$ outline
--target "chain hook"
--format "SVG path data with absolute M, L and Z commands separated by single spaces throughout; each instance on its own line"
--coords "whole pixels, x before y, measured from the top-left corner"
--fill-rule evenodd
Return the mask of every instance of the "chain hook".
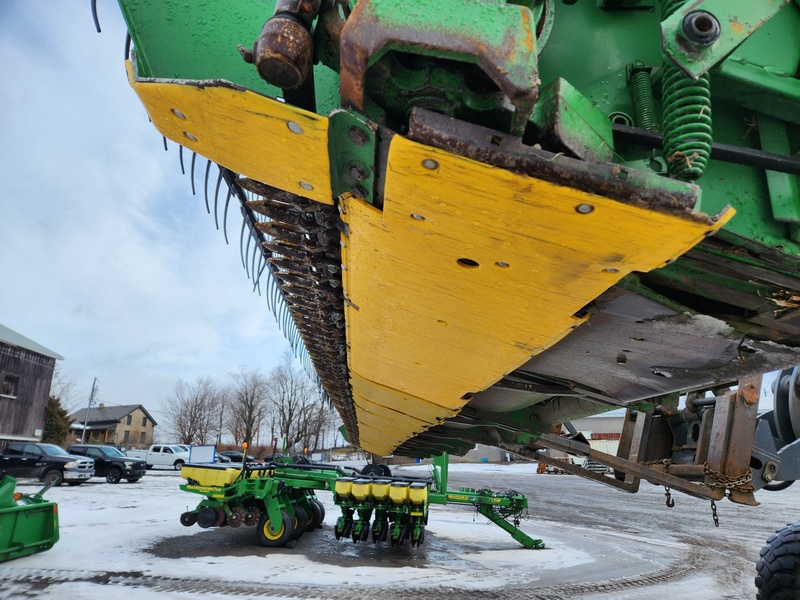
M 667 507 L 671 508 L 675 506 L 675 503 L 671 495 L 670 488 L 666 486 L 665 487 L 665 492 L 666 502 L 665 502 Z
M 717 508 L 714 500 L 711 500 L 712 517 L 715 527 L 719 528 L 719 520 L 717 512 Z

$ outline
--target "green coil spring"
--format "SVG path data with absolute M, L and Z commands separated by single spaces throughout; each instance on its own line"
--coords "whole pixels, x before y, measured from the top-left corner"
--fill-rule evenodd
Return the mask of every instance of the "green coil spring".
M 664 63 L 662 85 L 662 124 L 664 153 L 670 177 L 683 180 L 694 180 L 701 177 L 708 163 L 713 137 L 709 78 L 707 74 L 694 81 L 667 58 Z M 684 0 L 663 0 L 662 5 L 662 19 L 665 19 L 683 5 Z
M 638 127 L 650 130 L 659 130 L 659 124 L 656 116 L 655 105 L 649 71 L 644 69 L 640 69 L 633 72 L 630 77 L 628 82 L 630 90 L 634 114 L 634 124 Z

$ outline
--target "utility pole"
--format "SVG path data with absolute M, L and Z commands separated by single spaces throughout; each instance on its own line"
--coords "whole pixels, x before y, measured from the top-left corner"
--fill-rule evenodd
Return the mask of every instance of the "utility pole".
M 95 376 L 93 383 L 92 389 L 89 398 L 84 421 L 81 439 L 81 445 L 85 442 L 86 431 L 87 427 L 89 410 L 94 403 L 97 390 L 97 379 Z
M 221 433 L 223 426 L 223 421 L 224 409 L 225 405 L 223 400 L 220 408 L 220 412 L 219 427 L 217 431 L 217 445 L 221 445 Z

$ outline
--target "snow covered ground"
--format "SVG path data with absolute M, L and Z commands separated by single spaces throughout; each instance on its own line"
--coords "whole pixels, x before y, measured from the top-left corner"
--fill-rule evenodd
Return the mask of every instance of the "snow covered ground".
M 45 497 L 58 503 L 62 539 L 50 551 L 0 564 L 0 598 L 63 598 L 71 600 L 99 600 L 113 594 L 114 600 L 220 598 L 266 595 L 276 598 L 312 598 L 338 596 L 344 585 L 352 598 L 416 598 L 432 593 L 444 597 L 530 598 L 606 597 L 604 587 L 590 582 L 608 582 L 610 596 L 630 600 L 664 598 L 666 593 L 691 591 L 693 599 L 745 597 L 737 593 L 725 594 L 713 577 L 698 571 L 684 577 L 664 576 L 665 570 L 678 568 L 687 551 L 687 544 L 667 536 L 645 536 L 616 527 L 594 528 L 539 519 L 523 521 L 522 530 L 547 542 L 547 550 L 525 550 L 506 533 L 464 507 L 433 506 L 425 542 L 420 549 L 335 540 L 332 529 L 339 512 L 328 493 L 318 493 L 327 510 L 325 528 L 305 534 L 292 548 L 268 549 L 257 545 L 254 527 L 204 529 L 179 525 L 179 514 L 195 506 L 202 497 L 178 490 L 183 481 L 175 471 L 153 470 L 137 484 L 107 484 L 98 479 L 77 487 L 64 486 L 50 490 Z M 488 465 L 451 464 L 451 476 L 489 482 L 494 475 L 556 481 L 560 487 L 576 477 L 536 475 L 534 464 Z M 19 491 L 34 492 L 40 484 L 21 481 Z M 419 474 L 428 467 L 415 465 L 398 471 Z M 616 494 L 594 485 L 600 493 Z

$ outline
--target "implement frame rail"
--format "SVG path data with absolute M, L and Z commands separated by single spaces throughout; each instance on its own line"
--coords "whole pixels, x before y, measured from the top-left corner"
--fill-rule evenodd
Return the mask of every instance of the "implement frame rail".
M 436 491 L 431 491 L 428 497 L 429 502 L 433 504 L 457 504 L 474 506 L 479 513 L 510 534 L 514 539 L 527 548 L 542 549 L 546 547 L 542 539 L 535 539 L 519 529 L 520 514 L 528 508 L 528 501 L 526 496 L 512 492 L 495 493 L 487 489 L 460 488 L 458 492 L 446 490 L 448 482 L 449 455 L 445 453 L 433 459 L 433 465 L 434 487 Z
M 528 507 L 527 497 L 515 492 L 493 492 L 487 489 L 462 488 L 458 491 L 447 491 L 448 454 L 434 458 L 433 477 L 400 476 L 365 474 L 353 468 L 314 463 L 309 464 L 284 462 L 246 463 L 239 468 L 188 465 L 183 467 L 182 475 L 188 482 L 179 486 L 182 490 L 204 496 L 196 508 L 181 515 L 181 523 L 187 526 L 197 523 L 201 527 L 257 525 L 259 543 L 266 546 L 280 546 L 302 535 L 306 521 L 311 529 L 320 525 L 325 512 L 314 493 L 320 490 L 332 492 L 334 502 L 343 510 L 334 528 L 336 540 L 350 536 L 355 543 L 368 540 L 371 530 L 373 542 L 388 541 L 394 546 L 409 540 L 413 547 L 423 543 L 429 504 L 459 504 L 472 506 L 490 521 L 503 529 L 526 548 L 545 548 L 542 540 L 532 538 L 519 529 L 520 516 Z

